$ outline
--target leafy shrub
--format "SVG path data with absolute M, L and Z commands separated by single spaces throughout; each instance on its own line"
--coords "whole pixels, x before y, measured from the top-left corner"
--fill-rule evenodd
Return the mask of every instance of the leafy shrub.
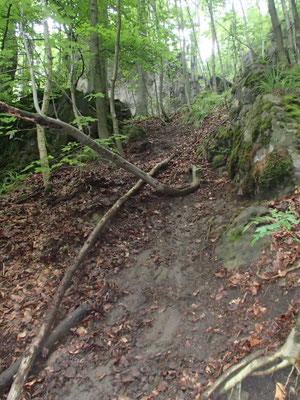
M 26 175 L 20 173 L 15 171 L 7 171 L 3 177 L 1 177 L 0 191 L 0 195 L 4 195 L 4 194 L 12 191 L 15 190 L 18 185 L 25 180 L 26 176 Z
M 250 246 L 253 246 L 257 240 L 261 238 L 279 231 L 286 232 L 290 233 L 294 240 L 299 242 L 299 239 L 292 235 L 291 232 L 292 228 L 300 223 L 300 220 L 296 219 L 293 209 L 291 207 L 286 212 L 280 212 L 276 209 L 270 211 L 270 215 L 253 218 L 252 221 L 247 224 L 243 230 L 243 234 L 251 225 L 258 225 L 253 235 L 253 239 Z

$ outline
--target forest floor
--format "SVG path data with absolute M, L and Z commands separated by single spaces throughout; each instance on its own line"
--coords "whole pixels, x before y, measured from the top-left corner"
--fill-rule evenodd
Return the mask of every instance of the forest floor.
M 210 137 L 217 125 L 229 123 L 221 112 L 204 120 L 201 130 L 182 123 L 178 117 L 164 127 L 157 118 L 138 122 L 147 130 L 150 142 L 142 152 L 132 149 L 127 158 L 146 171 L 175 151 L 176 156 L 157 177 L 162 182 L 178 186 L 188 182 L 190 165 L 196 164 L 205 180 L 194 194 L 179 198 L 158 196 L 146 185 L 135 197 L 130 199 L 96 244 L 81 268 L 76 274 L 60 308 L 60 320 L 87 299 L 96 300 L 105 283 L 109 289 L 103 309 L 90 315 L 73 328 L 49 355 L 47 361 L 39 361 L 27 382 L 24 398 L 68 400 L 201 399 L 201 393 L 230 366 L 258 348 L 274 350 L 287 338 L 299 304 L 299 268 L 282 279 L 261 279 L 256 268 L 286 260 L 286 266 L 299 257 L 299 250 L 289 238 L 274 239 L 271 251 L 262 253 L 260 260 L 254 265 L 246 265 L 236 271 L 225 270 L 215 256 L 215 249 L 229 222 L 251 202 L 238 198 L 226 173 L 220 176 L 209 164 L 198 161 L 196 152 L 197 146 Z M 40 190 L 41 179 L 38 175 L 28 178 L 24 187 L 0 200 L 0 247 L 2 259 L 0 265 L 0 372 L 8 367 L 23 351 L 37 333 L 45 311 L 67 267 L 72 261 L 92 228 L 109 207 L 136 182 L 135 178 L 109 164 L 98 161 L 81 169 L 67 167 L 53 170 L 53 192 L 46 197 Z M 247 378 L 242 385 L 242 399 L 274 400 L 277 383 L 285 384 L 290 370 L 286 370 L 267 377 Z M 289 380 L 286 396 L 278 399 L 298 399 L 300 389 L 293 374 Z M 293 195 L 277 203 L 300 200 Z M 230 399 L 239 399 L 234 393 Z

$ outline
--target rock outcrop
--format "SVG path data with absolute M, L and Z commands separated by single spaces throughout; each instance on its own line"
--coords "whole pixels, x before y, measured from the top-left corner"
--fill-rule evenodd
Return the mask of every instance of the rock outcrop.
M 232 134 L 231 133 L 232 148 L 228 165 L 229 174 L 238 187 L 239 194 L 261 198 L 267 198 L 287 193 L 296 184 L 300 184 L 300 79 L 298 90 L 296 87 L 293 91 L 279 90 L 264 94 L 260 83 L 272 74 L 272 66 L 255 63 L 248 67 L 243 77 L 235 86 L 233 90 L 233 99 L 229 113 L 231 122 Z

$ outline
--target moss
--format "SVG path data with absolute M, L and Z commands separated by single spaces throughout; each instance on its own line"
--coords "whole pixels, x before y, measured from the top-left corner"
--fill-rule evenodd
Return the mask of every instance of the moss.
M 198 146 L 196 150 L 196 154 L 198 158 L 198 159 L 202 161 L 204 159 L 205 147 L 203 145 L 199 145 L 201 146 Z
M 283 101 L 285 109 L 287 113 L 287 117 L 295 119 L 300 126 L 300 98 L 299 94 L 289 94 L 284 96 L 283 97 Z
M 138 141 L 142 140 L 142 141 L 147 139 L 147 134 L 145 130 L 142 126 L 138 125 L 127 125 L 129 126 L 125 126 L 122 130 L 122 133 L 126 135 L 128 139 L 128 141 Z
M 255 180 L 253 174 L 252 168 L 251 168 L 246 175 L 241 184 L 242 193 L 247 196 L 252 196 L 255 190 Z
M 253 88 L 257 85 L 264 76 L 264 74 L 265 73 L 261 72 L 255 74 L 251 72 L 246 76 L 245 80 L 244 78 L 243 86 L 249 86 Z
M 228 240 L 229 242 L 233 242 L 236 241 L 240 239 L 243 233 L 242 230 L 238 229 L 233 231 L 230 233 L 230 236 Z
M 271 138 L 272 120 L 272 119 L 269 115 L 264 121 L 262 125 L 261 125 L 259 129 L 260 133 L 259 138 L 259 144 L 264 147 L 267 146 L 270 142 Z
M 264 102 L 266 103 L 262 106 L 261 110 L 264 111 L 269 111 L 274 105 L 273 103 L 269 102 Z
M 226 164 L 226 160 L 224 155 L 220 154 L 215 156 L 214 155 L 212 162 L 213 166 L 216 168 L 217 168 Z
M 260 133 L 260 131 L 261 121 L 259 117 L 257 117 L 253 126 L 251 130 L 251 135 L 252 143 L 254 143 L 258 137 Z
M 240 127 L 238 126 L 232 133 L 231 138 L 232 144 L 233 142 L 232 149 L 232 150 L 229 157 L 228 168 L 228 172 L 231 179 L 233 179 L 237 171 L 237 166 L 239 161 L 241 144 L 242 142 L 242 133 Z
M 260 191 L 264 191 L 270 189 L 280 183 L 284 178 L 293 176 L 293 163 L 291 157 L 287 151 L 282 151 L 278 152 L 274 151 L 269 154 L 268 159 L 263 171 L 259 176 L 258 181 L 258 186 Z

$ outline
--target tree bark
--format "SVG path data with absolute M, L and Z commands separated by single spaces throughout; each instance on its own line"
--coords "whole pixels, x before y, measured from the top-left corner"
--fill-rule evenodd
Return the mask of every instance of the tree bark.
M 201 181 L 199 170 L 193 166 L 193 179 L 191 184 L 182 188 L 174 188 L 160 183 L 155 179 L 117 154 L 104 147 L 100 147 L 97 143 L 78 129 L 60 120 L 54 119 L 45 115 L 33 113 L 10 106 L 0 101 L 0 112 L 7 113 L 16 117 L 58 130 L 58 132 L 63 132 L 68 134 L 73 137 L 84 145 L 89 147 L 97 153 L 107 159 L 115 163 L 120 168 L 124 169 L 153 187 L 160 194 L 171 196 L 179 196 L 186 195 L 195 191 L 199 188 Z
M 213 90 L 216 91 L 217 89 L 215 66 L 214 43 L 216 43 L 217 47 L 218 54 L 223 83 L 225 91 L 227 88 L 227 83 L 225 77 L 221 53 L 219 43 L 217 37 L 215 26 L 212 2 L 211 0 L 206 0 L 208 6 L 211 22 L 211 26 L 213 41 L 213 57 L 212 55 L 213 63 Z
M 33 64 L 29 48 L 27 39 L 24 32 L 22 20 L 20 22 L 20 30 L 22 37 L 25 50 L 30 73 L 31 79 L 32 90 L 34 105 L 37 112 L 44 115 L 48 110 L 49 104 L 51 83 L 52 63 L 52 59 L 51 50 L 49 42 L 49 34 L 48 27 L 46 19 L 43 20 L 44 36 L 44 42 L 46 57 L 46 76 L 43 100 L 42 109 L 40 108 L 39 101 L 36 88 L 35 79 L 33 68 Z M 36 125 L 37 129 L 37 141 L 42 172 L 44 187 L 47 188 L 49 184 L 50 176 L 50 171 L 48 159 L 48 154 L 46 145 L 45 128 L 44 126 L 37 123 Z M 47 1 L 43 0 L 43 12 L 46 8 L 46 2 Z M 22 8 L 21 13 L 21 19 L 24 13 Z
M 175 0 L 177 23 L 177 24 L 179 32 L 181 32 L 180 43 L 180 48 L 181 52 L 180 57 L 182 71 L 182 75 L 184 87 L 185 100 L 187 104 L 190 113 L 192 111 L 191 104 L 191 94 L 189 78 L 186 59 L 186 45 L 184 33 L 183 31 L 184 25 L 183 11 L 182 9 L 181 0 L 180 1 L 180 8 L 177 4 L 177 0 Z
M 276 9 L 274 0 L 268 0 L 268 8 L 271 20 L 273 30 L 275 39 L 277 54 L 278 60 L 282 63 L 286 65 L 288 64 L 287 56 L 286 56 L 284 47 L 282 31 L 280 23 L 278 17 Z
M 9 82 L 14 81 L 17 67 L 18 63 L 18 43 L 16 35 L 16 28 L 15 23 L 10 20 L 11 14 L 12 4 L 7 4 L 7 13 L 5 17 L 6 21 L 4 31 L 2 37 L 1 43 L 0 58 L 0 89 L 2 96 L 6 91 L 9 96 L 12 95 L 12 89 Z
M 110 105 L 110 109 L 113 125 L 113 132 L 115 136 L 116 145 L 119 152 L 122 157 L 124 157 L 124 153 L 121 142 L 119 136 L 119 128 L 115 108 L 114 98 L 115 94 L 115 87 L 117 78 L 118 70 L 119 58 L 120 44 L 121 22 L 120 0 L 117 0 L 117 31 L 115 45 L 114 61 L 113 70 L 113 75 L 111 81 Z
M 147 73 L 143 69 L 141 64 L 137 61 L 136 67 L 138 76 L 137 89 L 137 94 L 136 111 L 135 115 L 140 116 L 148 116 L 148 96 L 146 84 L 147 80 Z M 146 26 L 147 22 L 145 17 L 146 7 L 145 0 L 138 0 L 137 5 L 138 18 L 139 26 L 139 36 L 142 37 L 146 36 Z
M 296 64 L 296 58 L 295 56 L 296 50 L 294 47 L 293 35 L 292 30 L 292 25 L 288 11 L 285 1 L 286 0 L 281 0 L 281 5 L 285 20 L 287 33 L 287 49 L 290 63 L 293 65 Z
M 98 134 L 99 138 L 107 138 L 110 136 L 107 123 L 107 113 L 106 92 L 106 88 L 104 84 L 103 70 L 104 66 L 100 64 L 99 40 L 98 27 L 99 20 L 98 15 L 98 4 L 97 0 L 90 0 L 90 25 L 91 29 L 90 42 L 90 49 L 91 53 L 90 64 L 90 76 L 92 92 L 96 95 L 95 101 L 96 103 L 97 118 L 97 122 Z M 102 58 L 102 63 L 104 62 Z
M 295 0 L 289 0 L 290 11 L 291 15 L 291 26 L 293 39 L 293 43 L 296 55 L 297 63 L 298 61 L 298 65 L 300 68 L 300 21 L 299 14 L 297 9 Z
M 244 9 L 242 0 L 239 0 L 242 11 L 243 18 L 244 24 L 244 29 L 246 40 L 250 55 L 250 60 L 252 64 L 254 62 L 255 54 L 253 48 L 252 48 L 250 39 L 249 34 L 248 25 Z
M 45 17 L 43 20 L 44 42 L 46 61 L 45 69 L 46 75 L 43 97 L 41 112 L 44 114 L 48 113 L 51 92 L 52 72 L 52 54 L 47 20 Z M 45 127 L 37 124 L 37 140 L 42 170 L 42 174 L 44 186 L 47 189 L 49 185 L 50 177 L 50 172 L 46 142 Z M 47 8 L 47 4 L 46 0 L 42 0 L 42 8 L 44 14 Z

